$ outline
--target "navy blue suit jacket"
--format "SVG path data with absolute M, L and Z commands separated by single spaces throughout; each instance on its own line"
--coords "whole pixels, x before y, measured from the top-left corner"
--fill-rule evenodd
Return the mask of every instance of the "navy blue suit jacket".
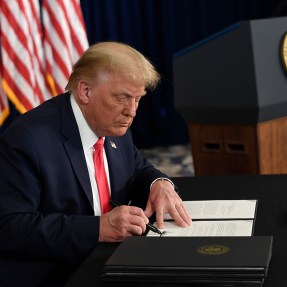
M 70 95 L 66 93 L 49 100 L 18 118 L 5 132 L 0 140 L 0 286 L 61 286 L 71 273 L 78 265 L 96 246 L 99 233 L 99 217 L 93 215 L 92 192 L 84 154 L 78 129 L 70 103 Z M 133 144 L 130 130 L 123 137 L 106 137 L 105 147 L 109 168 L 111 190 L 112 198 L 124 203 L 130 200 L 137 204 L 145 204 L 151 183 L 156 177 L 165 176 L 144 159 Z

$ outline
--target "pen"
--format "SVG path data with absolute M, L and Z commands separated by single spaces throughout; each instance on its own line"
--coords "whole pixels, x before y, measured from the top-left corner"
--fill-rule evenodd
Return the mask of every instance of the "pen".
M 150 223 L 147 223 L 147 225 L 148 229 L 152 231 L 161 235 L 162 235 L 162 233 L 157 227 Z M 114 200 L 110 200 L 110 202 L 111 206 L 116 207 L 121 206 L 122 204 Z M 128 205 L 132 204 L 131 203 L 131 201 L 129 201 Z

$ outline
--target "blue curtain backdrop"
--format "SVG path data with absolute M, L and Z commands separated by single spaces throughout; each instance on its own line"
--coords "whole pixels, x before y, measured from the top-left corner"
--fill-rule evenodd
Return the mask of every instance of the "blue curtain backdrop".
M 147 56 L 154 64 L 163 77 L 159 88 L 142 99 L 132 127 L 135 143 L 140 148 L 146 148 L 154 146 L 162 146 L 188 143 L 187 125 L 184 120 L 174 108 L 172 64 L 173 54 L 239 21 L 286 15 L 286 1 L 272 0 L 81 0 L 81 4 L 90 44 L 98 42 L 111 40 L 124 42 L 133 46 Z M 10 118 L 1 129 L 2 130 L 18 115 L 14 109 Z

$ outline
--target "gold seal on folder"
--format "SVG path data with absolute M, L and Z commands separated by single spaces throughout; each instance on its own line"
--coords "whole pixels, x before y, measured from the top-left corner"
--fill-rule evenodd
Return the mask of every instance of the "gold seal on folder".
M 219 255 L 224 254 L 230 251 L 229 247 L 222 245 L 204 245 L 206 246 L 201 246 L 197 248 L 197 252 L 202 253 L 200 254 L 211 255 Z

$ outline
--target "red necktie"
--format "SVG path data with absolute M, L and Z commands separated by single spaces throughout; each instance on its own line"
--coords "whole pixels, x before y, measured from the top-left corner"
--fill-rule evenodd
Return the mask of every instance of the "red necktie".
M 111 207 L 109 203 L 110 198 L 110 194 L 109 189 L 106 173 L 105 172 L 103 154 L 103 139 L 104 138 L 100 137 L 94 146 L 94 153 L 93 157 L 94 159 L 95 171 L 96 179 L 99 195 L 102 213 L 103 214 L 111 210 Z

